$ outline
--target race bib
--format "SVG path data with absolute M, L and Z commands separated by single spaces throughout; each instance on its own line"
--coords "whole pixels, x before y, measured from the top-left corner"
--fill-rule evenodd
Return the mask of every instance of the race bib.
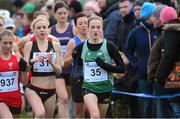
M 48 61 L 47 58 L 47 54 L 49 53 L 45 52 L 37 52 L 33 53 L 33 59 L 34 59 L 41 56 L 44 57 L 44 60 L 40 62 L 37 62 L 33 64 L 33 71 L 36 72 L 53 72 L 54 70 L 52 66 Z M 56 57 L 56 54 L 53 52 L 51 52 L 51 56 L 54 61 L 55 61 Z
M 84 65 L 84 81 L 87 82 L 99 82 L 108 80 L 108 75 L 106 71 L 100 67 L 98 66 L 96 62 L 85 62 Z
M 18 71 L 12 71 L 10 72 L 0 72 L 0 92 L 7 92 L 14 91 L 18 90 Z
M 66 45 L 62 45 L 61 47 L 61 51 L 62 57 L 64 57 L 66 50 L 67 45 L 66 47 Z

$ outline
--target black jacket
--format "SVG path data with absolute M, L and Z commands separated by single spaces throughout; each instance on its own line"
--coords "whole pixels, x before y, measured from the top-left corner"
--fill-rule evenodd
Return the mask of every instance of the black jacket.
M 120 51 L 124 51 L 125 50 L 125 46 L 129 32 L 134 28 L 136 27 L 136 20 L 134 14 L 135 13 L 131 11 L 129 14 L 124 17 L 123 18 L 123 19 L 119 26 L 118 35 L 118 40 L 116 44 L 116 45 Z
M 148 63 L 148 81 L 150 81 L 150 82 L 154 80 L 155 76 L 154 76 L 157 69 L 157 67 L 159 63 L 163 53 L 164 49 L 164 37 L 163 39 L 164 34 L 162 28 L 163 27 L 161 27 L 157 29 L 158 32 L 157 37 L 152 47 L 149 58 Z
M 106 3 L 106 8 L 101 10 L 100 13 L 101 17 L 104 19 L 113 11 L 119 9 L 119 2 L 116 0 L 107 0 Z
M 164 52 L 161 58 L 155 74 L 155 78 L 156 78 L 160 81 L 165 81 L 170 73 L 170 72 L 173 68 L 174 63 L 180 61 L 180 19 L 176 19 L 178 20 L 174 20 L 175 22 L 164 25 L 163 29 L 164 29 L 165 33 L 164 31 Z
M 120 14 L 119 9 L 118 3 L 116 4 L 115 4 L 107 10 L 107 11 L 104 17 L 104 28 L 103 26 L 104 30 L 103 28 L 104 32 L 104 37 L 109 40 L 114 42 L 116 44 L 118 37 L 118 27 L 120 24 L 122 19 Z

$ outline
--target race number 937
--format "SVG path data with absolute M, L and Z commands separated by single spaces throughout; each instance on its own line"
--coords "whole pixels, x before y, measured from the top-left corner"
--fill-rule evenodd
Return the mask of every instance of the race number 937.
M 1 87 L 8 86 L 12 86 L 14 83 L 14 78 L 11 78 L 7 79 L 1 79 L 0 82 Z

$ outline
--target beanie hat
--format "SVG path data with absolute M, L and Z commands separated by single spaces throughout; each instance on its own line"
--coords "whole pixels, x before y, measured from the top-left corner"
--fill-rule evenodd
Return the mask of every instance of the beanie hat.
M 159 5 L 155 7 L 152 13 L 152 16 L 158 19 L 160 18 L 160 13 L 163 8 L 167 6 L 165 5 Z
M 167 6 L 165 7 L 164 7 L 160 13 L 160 21 L 164 24 L 169 22 L 169 21 L 177 18 L 177 14 L 175 9 L 172 7 Z
M 35 5 L 33 3 L 27 2 L 23 7 L 23 11 L 26 13 L 33 13 L 35 9 Z
M 145 2 L 142 7 L 141 10 L 140 15 L 141 19 L 145 20 L 151 16 L 152 14 L 152 12 L 155 7 L 155 5 L 149 2 Z

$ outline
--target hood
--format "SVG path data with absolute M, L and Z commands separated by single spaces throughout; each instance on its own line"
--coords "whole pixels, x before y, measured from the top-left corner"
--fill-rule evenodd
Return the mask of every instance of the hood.
M 171 30 L 180 31 L 180 18 L 179 18 L 177 19 L 176 19 L 164 25 L 163 30 L 168 30 L 166 31 Z
M 119 5 L 120 4 L 116 3 L 110 7 L 105 11 L 104 16 L 105 17 L 107 17 L 111 12 L 119 9 Z

